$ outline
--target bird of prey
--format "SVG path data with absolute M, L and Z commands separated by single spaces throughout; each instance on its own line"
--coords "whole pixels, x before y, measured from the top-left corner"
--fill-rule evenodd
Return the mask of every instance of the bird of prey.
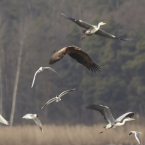
M 130 130 L 129 135 L 134 134 L 136 139 L 139 144 L 141 144 L 140 136 L 139 135 L 143 133 L 136 131 L 131 131 Z
M 62 93 L 57 96 L 53 98 L 48 101 L 47 102 L 41 109 L 42 109 L 47 105 L 55 101 L 57 102 L 61 101 L 61 97 L 65 95 L 70 92 L 75 90 L 75 88 L 73 89 L 67 90 L 62 92 Z
M 21 118 L 26 119 L 30 119 L 34 120 L 34 121 L 40 129 L 41 131 L 42 132 L 43 132 L 42 125 L 39 119 L 38 118 L 38 114 L 27 114 L 25 115 Z
M 31 87 L 32 88 L 34 84 L 35 80 L 37 74 L 44 71 L 45 70 L 50 70 L 54 72 L 60 76 L 55 70 L 50 67 L 40 67 L 35 73 L 33 79 Z
M 63 58 L 65 54 L 67 54 L 74 59 L 79 63 L 80 63 L 85 66 L 85 67 L 93 72 L 95 72 L 95 73 L 100 71 L 100 66 L 94 63 L 87 53 L 86 53 L 81 50 L 82 49 L 76 46 L 67 46 L 69 47 L 65 47 L 59 50 L 54 52 L 54 53 L 51 57 L 49 61 L 49 63 L 50 65 L 58 61 Z
M 93 25 L 81 20 L 79 20 L 69 17 L 62 13 L 60 14 L 65 17 L 65 18 L 70 20 L 77 24 L 79 26 L 83 28 L 85 28 L 85 30 L 83 30 L 83 32 L 85 35 L 80 38 L 82 39 L 86 36 L 91 36 L 93 34 L 99 35 L 107 38 L 116 39 L 125 41 L 129 41 L 132 39 L 126 39 L 118 37 L 115 36 L 101 29 L 100 28 L 101 25 L 105 25 L 107 23 L 101 22 L 97 25 Z
M 87 109 L 91 109 L 94 110 L 99 111 L 104 118 L 108 123 L 104 128 L 106 129 L 115 128 L 115 127 L 124 125 L 126 121 L 131 121 L 136 119 L 132 118 L 134 115 L 134 113 L 132 112 L 128 112 L 122 115 L 115 120 L 114 117 L 113 117 L 111 112 L 108 106 L 104 106 L 100 104 L 93 104 L 86 106 Z M 102 133 L 104 132 L 99 132 Z
M 2 123 L 6 125 L 9 125 L 8 121 L 6 120 L 0 115 L 0 123 Z

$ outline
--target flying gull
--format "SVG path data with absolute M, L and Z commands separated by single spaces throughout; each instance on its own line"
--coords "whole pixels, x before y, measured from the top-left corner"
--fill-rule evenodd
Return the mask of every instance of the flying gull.
M 65 95 L 70 92 L 75 90 L 75 88 L 73 89 L 67 90 L 62 92 L 62 93 L 57 96 L 53 98 L 48 101 L 47 102 L 41 109 L 42 109 L 47 105 L 55 101 L 57 102 L 61 101 L 61 97 Z
M 32 88 L 34 84 L 35 80 L 37 74 L 44 71 L 45 70 L 50 70 L 54 72 L 60 76 L 55 70 L 50 67 L 40 67 L 35 73 L 33 79 L 31 87 Z
M 26 119 L 30 119 L 34 120 L 34 121 L 40 129 L 41 131 L 42 132 L 43 132 L 42 125 L 39 119 L 38 118 L 38 114 L 27 114 L 25 115 L 21 118 Z

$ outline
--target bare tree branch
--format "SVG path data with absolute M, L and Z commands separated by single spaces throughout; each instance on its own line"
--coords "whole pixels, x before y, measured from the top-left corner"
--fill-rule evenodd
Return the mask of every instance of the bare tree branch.
M 27 15 L 24 19 L 20 19 L 18 26 L 19 40 L 19 45 L 20 43 L 19 47 L 18 62 L 17 64 L 16 75 L 14 86 L 13 97 L 12 102 L 12 106 L 10 120 L 10 124 L 12 127 L 13 123 L 14 117 L 16 105 L 16 100 L 18 85 L 20 73 L 21 65 L 22 54 L 23 52 L 25 40 L 27 36 L 31 26 L 32 26 L 32 22 L 30 18 Z

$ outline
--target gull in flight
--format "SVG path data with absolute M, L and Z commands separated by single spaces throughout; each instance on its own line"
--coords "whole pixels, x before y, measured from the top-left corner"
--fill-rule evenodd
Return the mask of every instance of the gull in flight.
M 40 67 L 35 73 L 33 79 L 31 89 L 33 87 L 35 80 L 37 74 L 44 71 L 45 70 L 50 70 L 54 72 L 60 76 L 55 70 L 50 67 Z
M 86 36 L 92 36 L 90 35 L 94 34 L 108 38 L 112 39 L 116 39 L 125 41 L 129 41 L 133 39 L 126 39 L 117 37 L 101 29 L 100 28 L 101 25 L 105 25 L 107 23 L 101 22 L 97 25 L 93 25 L 81 20 L 79 20 L 69 17 L 62 13 L 60 14 L 65 17 L 65 18 L 70 20 L 77 24 L 79 26 L 83 28 L 85 28 L 85 30 L 83 30 L 83 32 L 85 35 L 80 38 L 82 39 Z
M 139 135 L 143 133 L 136 131 L 131 131 L 130 130 L 129 135 L 134 134 L 136 139 L 139 144 L 141 144 L 140 136 Z
M 9 125 L 8 121 L 6 120 L 0 115 L 0 123 L 2 123 L 6 125 Z
M 38 118 L 38 114 L 27 114 L 25 115 L 21 118 L 26 119 L 30 119 L 34 120 L 34 121 L 40 129 L 41 131 L 42 132 L 43 132 L 42 125 L 39 119 Z
M 106 129 L 115 128 L 115 127 L 124 125 L 126 121 L 131 121 L 136 119 L 132 118 L 134 115 L 134 113 L 132 112 L 128 112 L 122 115 L 115 120 L 114 117 L 113 117 L 111 112 L 108 106 L 104 106 L 100 104 L 93 104 L 86 106 L 87 109 L 91 109 L 94 110 L 99 111 L 104 118 L 108 123 L 104 128 Z M 99 132 L 102 133 L 104 132 Z
M 41 109 L 42 109 L 47 105 L 55 101 L 57 102 L 61 101 L 61 97 L 70 92 L 75 90 L 75 88 L 73 89 L 67 90 L 62 92 L 62 93 L 55 97 L 49 100 Z

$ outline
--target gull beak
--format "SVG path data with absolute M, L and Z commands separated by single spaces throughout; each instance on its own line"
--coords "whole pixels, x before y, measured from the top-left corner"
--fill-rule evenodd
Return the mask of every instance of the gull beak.
M 106 23 L 102 23 L 105 25 L 106 25 Z
M 134 118 L 130 118 L 130 120 L 136 120 Z
M 85 35 L 83 35 L 80 39 L 82 40 L 84 37 L 85 39 Z

